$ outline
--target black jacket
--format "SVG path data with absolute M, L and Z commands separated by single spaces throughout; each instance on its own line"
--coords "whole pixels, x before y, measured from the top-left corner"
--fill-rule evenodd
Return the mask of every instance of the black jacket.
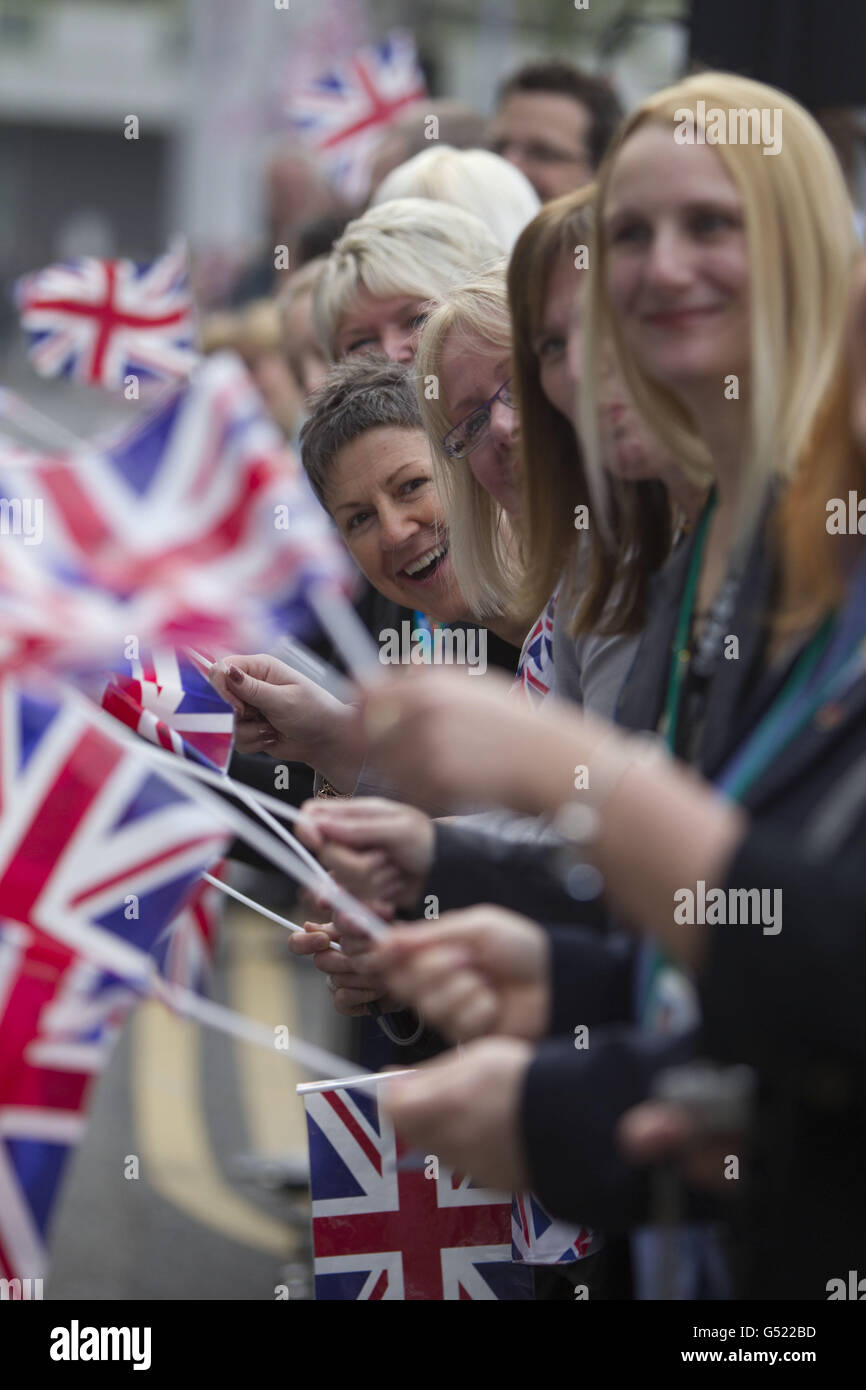
M 744 1298 L 826 1299 L 828 1280 L 847 1277 L 851 1268 L 866 1274 L 866 1043 L 866 882 L 862 847 L 845 862 L 818 863 L 792 853 L 788 835 L 756 828 L 743 843 L 729 874 L 729 884 L 782 889 L 783 929 L 775 938 L 736 928 L 714 927 L 702 983 L 703 1051 L 723 1062 L 747 1062 L 757 1070 L 759 1093 L 744 1192 L 735 1220 L 737 1287 Z
M 642 1214 L 647 1190 L 642 1176 L 622 1163 L 614 1145 L 613 1126 L 620 1114 L 648 1094 L 655 1073 L 690 1049 L 724 1057 L 716 1033 L 666 1043 L 617 1027 L 597 1030 L 589 1051 L 576 1053 L 570 1039 L 553 1040 L 541 1049 L 530 1070 L 524 1096 L 525 1137 L 535 1189 L 557 1214 L 613 1228 Z M 789 847 L 792 869 L 806 853 L 820 861 L 821 882 L 830 885 L 837 864 L 866 861 L 866 676 L 861 676 L 838 699 L 820 709 L 794 742 L 766 769 L 743 798 L 758 831 Z M 760 615 L 770 591 L 773 564 L 760 542 L 752 549 L 732 627 L 739 639 L 740 661 L 723 664 L 711 688 L 698 764 L 705 775 L 714 778 L 781 688 L 793 661 L 770 673 L 763 669 L 764 626 Z M 836 908 L 815 889 L 798 904 L 794 887 L 782 900 L 798 910 L 790 941 L 740 928 L 719 928 L 717 934 L 734 953 L 724 990 L 729 1031 L 749 1027 L 749 1001 L 760 1010 L 760 986 L 750 979 L 745 1005 L 738 966 L 749 966 L 752 956 L 735 954 L 745 940 L 764 963 L 755 980 L 773 976 L 782 989 L 782 963 L 808 940 L 828 975 L 826 989 L 844 991 L 838 942 L 824 947 L 827 914 Z M 633 729 L 654 728 L 662 710 L 670 652 L 692 542 L 678 551 L 657 579 L 641 647 L 620 699 L 619 720 Z M 586 941 L 554 939 L 554 1018 L 582 1022 L 590 957 Z M 783 1096 L 784 1125 L 775 1110 L 769 1133 L 807 1133 L 811 1124 L 809 1096 L 761 1075 L 763 1108 L 770 1093 Z M 571 1137 L 582 1153 L 582 1184 L 574 1185 L 575 1157 L 568 1144 L 569 1120 L 551 1149 L 549 1106 L 553 1093 L 567 1094 L 577 1116 Z M 597 964 L 593 967 L 613 1008 L 631 996 L 628 980 Z M 847 1187 L 845 1153 L 837 1144 L 824 1149 L 830 1185 Z M 777 1191 L 778 1233 L 798 1219 L 784 1182 Z M 826 1087 L 851 1096 L 856 1090 L 849 1066 L 834 1072 Z M 742 857 L 732 871 L 732 886 L 761 886 L 747 881 L 751 860 Z M 837 927 L 850 952 L 851 907 Z M 857 1130 L 863 1124 L 858 1100 L 853 1100 L 847 1117 Z M 802 1161 L 806 1167 L 823 1151 L 819 1142 Z M 612 948 L 607 940 L 590 947 L 596 957 Z M 764 1297 L 773 1256 L 763 1261 Z M 863 1209 L 860 1196 L 850 1204 L 852 1217 Z M 761 1111 L 758 1133 L 766 1129 L 766 1108 Z M 714 964 L 704 976 L 716 988 Z M 628 978 L 628 949 L 619 964 Z M 586 1117 L 594 1112 L 600 1119 L 590 1127 Z M 859 615 L 866 638 L 866 610 Z

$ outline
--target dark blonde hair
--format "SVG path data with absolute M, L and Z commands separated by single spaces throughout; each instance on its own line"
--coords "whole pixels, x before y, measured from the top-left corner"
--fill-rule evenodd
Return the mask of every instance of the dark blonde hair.
M 593 185 L 548 202 L 518 238 L 508 268 L 508 294 L 513 326 L 513 378 L 521 424 L 521 478 L 523 505 L 520 531 L 524 571 L 522 599 L 528 612 L 541 612 L 562 577 L 560 604 L 572 614 L 572 631 L 633 632 L 643 624 L 647 576 L 667 558 L 671 537 L 667 493 L 661 483 L 611 480 L 610 523 L 619 543 L 615 552 L 605 546 L 594 528 L 581 532 L 574 530 L 575 507 L 591 504 L 581 449 L 572 425 L 544 395 L 534 343 L 540 330 L 550 279 L 559 257 L 575 257 L 577 249 L 591 240 Z M 581 592 L 577 593 L 578 540 L 582 551 Z

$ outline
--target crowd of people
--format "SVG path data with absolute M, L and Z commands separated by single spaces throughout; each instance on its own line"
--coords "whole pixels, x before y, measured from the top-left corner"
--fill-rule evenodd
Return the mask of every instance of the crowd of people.
M 258 778 L 268 759 L 307 765 L 316 775 L 298 832 L 336 879 L 395 925 L 376 946 L 348 920 L 310 921 L 290 947 L 328 975 L 337 1012 L 364 1019 L 360 1059 L 376 1030 L 371 1007 L 391 1021 L 391 1061 L 415 1066 L 382 1093 L 399 1133 L 490 1187 L 532 1191 L 552 1217 L 593 1230 L 585 1257 L 538 1273 L 537 1297 L 658 1298 L 823 1299 L 866 1250 L 866 1034 L 862 1024 L 866 928 L 866 286 L 851 197 L 832 145 L 814 118 L 787 94 L 734 74 L 697 72 L 623 114 L 608 85 L 559 62 L 528 66 L 504 82 L 489 131 L 453 110 L 454 143 L 423 144 L 421 111 L 389 133 L 371 202 L 277 288 L 270 333 L 298 400 L 286 423 L 312 487 L 365 578 L 359 610 L 371 631 L 456 629 L 484 645 L 490 670 L 388 669 L 346 703 L 272 656 L 236 654 L 212 677 L 236 712 L 235 775 Z M 770 158 L 760 139 L 680 139 L 683 112 L 780 112 L 782 139 Z M 838 498 L 855 521 L 844 530 L 827 519 Z

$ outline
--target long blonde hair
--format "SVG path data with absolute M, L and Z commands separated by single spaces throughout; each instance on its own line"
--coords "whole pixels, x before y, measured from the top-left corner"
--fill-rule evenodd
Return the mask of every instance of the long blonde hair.
M 745 486 L 737 542 L 742 548 L 747 542 L 771 476 L 793 479 L 820 432 L 825 434 L 824 413 L 839 409 L 845 322 L 856 243 L 852 205 L 833 148 L 813 118 L 794 99 L 771 87 L 730 73 L 704 72 L 688 78 L 645 100 L 625 121 L 598 175 L 596 235 L 591 255 L 585 324 L 587 339 L 595 345 L 608 337 L 614 347 L 622 374 L 637 408 L 696 481 L 706 479 L 710 465 L 708 450 L 686 408 L 669 388 L 658 383 L 641 367 L 623 339 L 607 299 L 604 213 L 613 167 L 626 140 L 649 123 L 675 128 L 689 112 L 695 121 L 696 102 L 744 115 L 743 108 L 781 111 L 783 137 L 781 150 L 768 158 L 758 142 L 718 143 L 714 148 L 742 197 L 749 258 L 751 294 L 751 409 L 744 470 Z M 602 521 L 606 499 L 597 416 L 598 382 L 597 353 L 586 353 L 580 416 L 590 481 Z
M 477 618 L 493 618 L 504 614 L 525 617 L 514 608 L 523 577 L 513 525 L 499 503 L 476 481 L 466 459 L 449 459 L 440 441 L 453 423 L 447 415 L 438 388 L 445 346 L 485 347 L 500 357 L 511 357 L 512 334 L 505 283 L 505 261 L 450 292 L 427 319 L 420 337 L 415 363 L 418 396 L 423 424 L 431 445 L 435 481 L 446 512 L 452 565 L 469 608 Z

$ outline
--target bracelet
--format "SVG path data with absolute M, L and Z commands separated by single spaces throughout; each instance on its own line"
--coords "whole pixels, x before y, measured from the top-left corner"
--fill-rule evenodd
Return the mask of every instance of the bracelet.
M 589 799 L 569 799 L 560 806 L 550 822 L 551 828 L 565 843 L 560 866 L 566 892 L 579 901 L 588 901 L 601 895 L 604 887 L 603 876 L 594 861 L 591 846 L 599 838 L 603 811 L 627 772 L 636 765 L 646 765 L 668 759 L 669 753 L 662 739 L 656 733 L 639 733 L 625 737 L 620 733 L 610 732 L 598 747 L 614 741 L 622 747 L 622 754 L 615 768 L 608 768 L 600 789 L 591 783 L 585 790 Z
M 404 1037 L 396 1033 L 387 1020 L 387 1016 L 374 1004 L 368 1006 L 376 1018 L 376 1022 L 384 1035 L 397 1046 L 406 1047 L 413 1045 L 419 1041 L 424 1031 L 425 1026 L 422 1018 L 418 1014 L 418 1025 L 411 1035 Z

